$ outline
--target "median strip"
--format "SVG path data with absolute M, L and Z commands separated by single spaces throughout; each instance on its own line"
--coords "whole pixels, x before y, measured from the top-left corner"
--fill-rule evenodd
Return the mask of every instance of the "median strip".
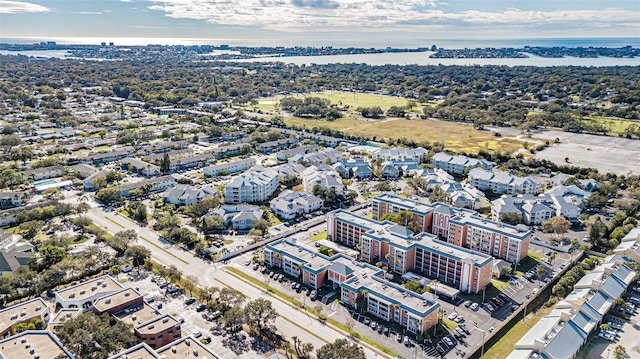
M 104 218 L 108 220 L 121 228 L 125 228 L 124 226 L 112 219 L 106 216 Z
M 282 300 L 288 303 L 299 310 L 302 304 L 298 301 L 272 287 L 267 285 L 255 278 L 233 267 L 225 267 L 226 270 L 233 275 L 259 288 L 266 290 L 271 293 L 274 294 Z M 399 355 L 392 350 L 369 338 L 353 330 L 348 328 L 343 324 L 333 319 L 326 317 L 326 322 L 357 339 L 382 352 L 393 357 L 397 357 Z M 317 317 L 320 315 L 312 308 L 306 307 L 308 312 Z
M 173 253 L 167 250 L 161 246 L 142 236 L 140 236 L 138 237 L 144 240 L 148 243 L 161 250 L 179 260 L 185 264 L 189 264 L 189 262 L 177 256 Z

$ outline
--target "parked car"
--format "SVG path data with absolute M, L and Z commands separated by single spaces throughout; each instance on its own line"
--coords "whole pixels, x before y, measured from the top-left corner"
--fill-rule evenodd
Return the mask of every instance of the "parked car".
M 453 312 L 452 313 L 451 312 L 447 318 L 450 320 L 454 320 L 457 316 L 457 313 Z
M 477 311 L 479 307 L 478 303 L 472 303 L 470 307 L 471 310 L 476 311 Z
M 171 285 L 168 285 L 166 291 L 171 294 L 171 293 L 175 293 L 179 291 L 179 288 L 175 285 L 173 284 L 169 284 Z
M 245 266 L 249 266 L 251 264 L 251 260 L 247 260 L 244 262 Z
M 446 335 L 443 339 L 446 344 L 453 347 L 454 345 L 453 341 L 447 336 Z
M 311 293 L 310 298 L 311 300 L 315 300 L 317 297 L 317 290 L 312 290 Z
M 373 321 L 372 321 L 370 325 L 371 329 L 376 330 L 377 328 L 377 322 Z
M 185 305 L 189 305 L 194 303 L 197 300 L 194 297 L 190 297 L 185 300 Z
M 132 270 L 132 266 L 130 264 L 126 264 L 122 266 L 121 265 L 121 269 L 122 273 L 127 273 L 131 271 Z
M 468 308 L 471 306 L 472 302 L 470 300 L 466 300 L 463 305 Z
M 254 271 L 258 269 L 259 268 L 259 264 L 257 263 L 256 262 L 253 266 L 253 269 Z
M 201 312 L 205 310 L 206 309 L 206 305 L 205 304 L 201 304 L 197 306 L 196 309 L 197 312 Z
M 397 333 L 396 336 L 396 340 L 399 342 L 401 342 L 403 338 L 402 334 L 401 333 Z
M 405 346 L 410 346 L 410 344 L 411 344 L 408 336 L 404 336 L 403 342 Z

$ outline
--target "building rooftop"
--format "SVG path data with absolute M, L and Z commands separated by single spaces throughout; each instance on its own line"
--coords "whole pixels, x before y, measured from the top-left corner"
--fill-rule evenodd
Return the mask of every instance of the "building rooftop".
M 74 359 L 74 356 L 62 345 L 57 337 L 49 331 L 41 330 L 43 331 L 25 331 L 0 341 L 0 358 L 13 359 L 29 359 L 33 358 L 46 359 Z
M 151 334 L 160 332 L 172 327 L 181 324 L 175 318 L 168 314 L 164 314 L 166 315 L 159 316 L 155 318 L 137 325 L 135 327 L 136 332 L 142 335 L 147 334 Z
M 421 246 L 432 252 L 437 253 L 442 256 L 458 260 L 465 260 L 472 261 L 474 265 L 480 267 L 493 262 L 493 257 L 489 255 L 480 253 L 472 250 L 461 247 L 455 245 L 438 239 L 435 235 L 423 232 L 417 236 L 418 240 L 414 242 L 416 243 L 406 244 L 410 247 Z
M 205 346 L 192 336 L 188 336 L 179 339 L 157 350 L 157 352 L 163 359 L 187 359 L 191 358 L 204 359 L 221 359 L 221 357 L 210 349 Z
M 0 310 L 0 332 L 3 332 L 12 326 L 18 323 L 23 322 L 32 318 L 40 316 L 48 309 L 48 305 L 42 298 L 38 297 Z
M 120 289 L 123 287 L 118 282 L 109 275 L 99 277 L 56 291 L 56 296 L 58 296 L 64 300 L 68 300 L 79 301 L 83 299 L 87 299 L 101 293 L 109 293 Z
M 121 312 L 116 314 L 116 317 L 127 324 L 132 324 L 130 325 L 136 326 L 152 320 L 156 318 L 162 314 L 145 302 L 143 305 L 125 309 Z
M 157 353 L 145 343 L 140 343 L 117 354 L 108 358 L 109 359 L 159 359 L 162 357 Z
M 103 312 L 107 311 L 112 308 L 118 307 L 124 303 L 133 301 L 133 300 L 144 297 L 139 292 L 132 288 L 124 288 L 118 291 L 107 295 L 99 299 L 94 302 L 94 308 L 99 312 Z
M 74 318 L 84 311 L 80 308 L 61 308 L 58 312 L 54 313 L 49 321 L 49 325 L 62 325 L 66 321 L 70 319 Z

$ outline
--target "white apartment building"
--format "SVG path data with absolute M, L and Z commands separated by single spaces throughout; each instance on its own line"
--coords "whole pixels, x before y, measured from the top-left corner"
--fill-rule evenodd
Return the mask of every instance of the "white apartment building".
M 235 177 L 225 188 L 225 203 L 247 203 L 262 202 L 268 200 L 278 187 L 279 183 L 278 174 L 276 170 L 259 166 L 255 166 L 248 171 Z

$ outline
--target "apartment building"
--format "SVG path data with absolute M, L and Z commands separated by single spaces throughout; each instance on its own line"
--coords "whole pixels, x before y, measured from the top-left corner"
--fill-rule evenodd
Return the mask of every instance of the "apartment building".
M 0 338 L 6 338 L 17 333 L 14 329 L 21 323 L 29 322 L 34 320 L 38 320 L 42 321 L 44 325 L 43 330 L 50 318 L 50 309 L 48 303 L 39 297 L 10 306 L 0 310 Z
M 257 151 L 264 154 L 268 154 L 278 150 L 289 148 L 299 143 L 298 139 L 294 138 L 285 138 L 283 139 L 256 144 L 256 149 Z
M 469 170 L 468 177 L 471 185 L 483 191 L 490 191 L 495 194 L 507 194 L 511 195 L 524 194 L 538 194 L 541 190 L 541 182 L 529 176 L 525 177 L 515 176 L 507 172 L 501 171 L 492 171 L 479 167 Z
M 404 274 L 410 271 L 415 271 L 449 284 L 463 291 L 476 293 L 490 283 L 491 274 L 492 257 L 439 240 L 436 235 L 428 233 L 422 233 L 415 235 L 405 227 L 389 221 L 381 222 L 356 215 L 346 211 L 339 210 L 327 214 L 327 230 L 331 240 L 337 241 L 352 247 L 360 247 L 360 259 L 374 264 L 380 262 L 394 272 Z
M 31 169 L 24 171 L 24 175 L 29 179 L 36 181 L 46 179 L 63 176 L 64 170 L 63 166 L 59 165 L 43 167 Z
M 316 196 L 308 194 L 303 191 L 297 191 L 285 190 L 280 193 L 280 195 L 270 201 L 270 207 L 276 216 L 282 219 L 289 220 L 301 215 L 307 214 L 319 210 L 324 204 L 324 200 Z
M 392 194 L 383 194 L 374 198 L 372 204 L 372 210 L 373 218 L 379 218 L 385 214 L 390 213 L 396 214 L 401 211 L 407 211 L 412 213 L 414 220 L 422 224 L 424 232 L 431 233 L 452 244 L 513 262 L 518 262 L 527 256 L 531 232 L 526 226 L 513 226 L 482 218 L 476 211 L 455 207 L 441 203 L 427 204 L 399 197 Z
M 169 175 L 162 176 L 148 179 L 133 183 L 129 183 L 122 185 L 117 186 L 116 188 L 121 191 L 121 196 L 127 197 L 132 190 L 141 190 L 146 193 L 161 191 L 174 186 L 175 184 L 175 178 Z
M 271 266 L 282 268 L 285 273 L 301 278 L 303 283 L 314 288 L 320 288 L 329 281 L 341 287 L 341 301 L 353 307 L 364 306 L 367 312 L 384 320 L 396 322 L 411 332 L 425 331 L 437 324 L 437 314 L 440 306 L 431 294 L 418 295 L 384 279 L 384 271 L 372 265 L 355 261 L 346 255 L 340 254 L 328 257 L 298 245 L 294 242 L 289 240 L 280 240 L 265 246 L 264 250 L 265 262 Z
M 449 173 L 460 175 L 466 174 L 465 172 L 477 167 L 481 167 L 487 170 L 491 170 L 495 166 L 493 162 L 481 159 L 476 159 L 458 155 L 454 156 L 443 152 L 440 152 L 433 155 L 430 161 L 433 166 L 444 170 Z
M 275 191 L 278 187 L 279 183 L 278 173 L 276 170 L 259 166 L 255 166 L 246 172 L 233 178 L 231 182 L 225 187 L 225 203 L 241 203 L 245 202 L 249 203 L 266 201 Z
M 379 149 L 373 152 L 372 155 L 374 160 L 381 159 L 388 161 L 414 161 L 420 163 L 424 161 L 424 157 L 429 152 L 425 149 L 420 147 L 418 148 L 401 148 Z
M 253 158 L 248 158 L 235 161 L 221 163 L 205 167 L 203 170 L 206 175 L 210 177 L 214 177 L 218 175 L 223 172 L 227 172 L 229 174 L 233 174 L 247 170 L 256 164 L 256 160 Z
M 341 175 L 332 167 L 325 164 L 320 164 L 316 166 L 311 166 L 302 171 L 301 175 L 302 177 L 302 184 L 305 191 L 310 194 L 313 193 L 314 187 L 318 186 L 323 190 L 332 190 L 338 195 L 343 195 L 346 187 L 343 185 Z
M 160 167 L 156 165 L 149 163 L 137 158 L 125 158 L 120 161 L 121 166 L 123 169 L 133 173 L 139 174 L 146 177 L 150 177 L 160 175 Z

